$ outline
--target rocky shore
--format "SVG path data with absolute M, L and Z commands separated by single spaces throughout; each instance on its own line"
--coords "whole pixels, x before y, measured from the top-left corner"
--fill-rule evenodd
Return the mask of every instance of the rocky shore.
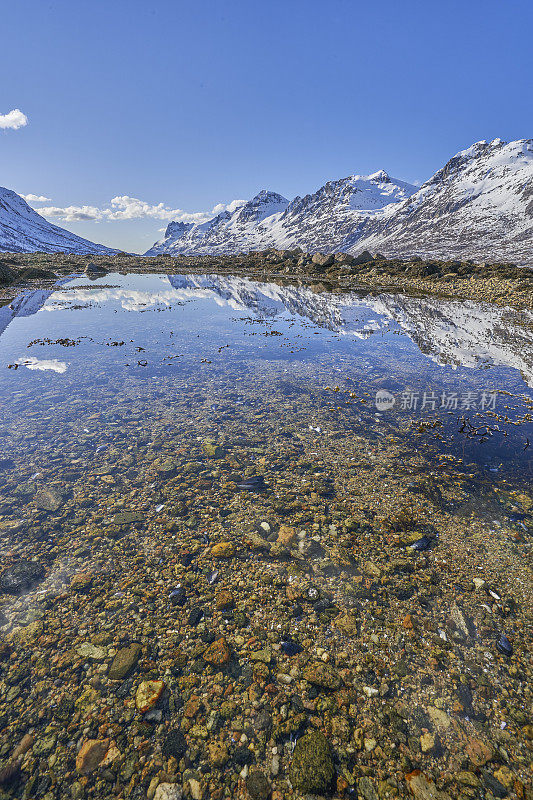
M 270 250 L 245 254 L 222 256 L 168 256 L 146 257 L 121 254 L 114 256 L 77 256 L 65 254 L 1 254 L 0 259 L 0 293 L 5 298 L 13 297 L 13 291 L 25 283 L 35 286 L 76 271 L 85 271 L 90 264 L 89 273 L 98 274 L 98 270 L 145 273 L 213 272 L 243 274 L 267 279 L 282 278 L 321 283 L 328 289 L 341 288 L 345 290 L 361 287 L 376 290 L 392 290 L 413 293 L 438 295 L 447 298 L 468 299 L 521 308 L 533 308 L 533 273 L 529 267 L 522 268 L 511 264 L 476 264 L 470 261 L 426 261 L 418 258 L 409 260 L 391 259 L 365 253 L 356 258 L 344 253 L 329 255 L 303 253 L 299 250 Z

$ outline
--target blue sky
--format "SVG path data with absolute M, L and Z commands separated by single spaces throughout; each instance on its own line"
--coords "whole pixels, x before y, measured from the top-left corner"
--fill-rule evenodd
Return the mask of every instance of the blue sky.
M 214 205 L 252 196 L 264 187 L 290 197 L 313 191 L 329 179 L 384 169 L 394 176 L 412 182 L 422 182 L 455 153 L 480 139 L 532 137 L 533 5 L 529 0 L 441 2 L 332 0 L 290 0 L 205 2 L 114 0 L 19 0 L 2 6 L 0 116 L 19 108 L 29 122 L 16 129 L 10 121 L 0 131 L 0 185 L 51 200 L 30 202 L 36 208 L 56 208 L 52 221 L 91 239 L 138 252 L 148 249 L 172 216 L 210 213 Z

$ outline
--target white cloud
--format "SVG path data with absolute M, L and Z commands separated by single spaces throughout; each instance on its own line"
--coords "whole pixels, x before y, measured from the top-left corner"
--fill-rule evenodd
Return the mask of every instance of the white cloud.
M 202 212 L 189 213 L 179 209 L 172 209 L 168 207 L 163 203 L 152 205 L 137 198 L 125 195 L 112 198 L 111 203 L 112 208 L 104 211 L 105 216 L 109 219 L 118 220 L 124 220 L 144 218 L 153 218 L 165 220 L 190 221 L 198 222 L 206 220 L 209 216 Z
M 21 194 L 20 196 L 29 203 L 44 202 L 50 202 L 52 199 L 44 196 L 39 196 L 31 193 L 29 194 Z
M 182 210 L 170 208 L 163 203 L 151 204 L 136 198 L 125 195 L 112 198 L 108 207 L 100 208 L 86 205 L 80 206 L 57 207 L 53 206 L 40 208 L 39 213 L 46 217 L 57 218 L 67 222 L 80 221 L 120 221 L 147 218 L 151 218 L 168 221 L 172 220 L 186 222 L 204 222 L 212 216 L 203 212 L 188 213 Z
M 33 357 L 28 358 L 19 358 L 16 363 L 24 366 L 31 370 L 48 371 L 48 370 L 63 374 L 68 368 L 68 363 L 60 361 L 56 359 L 40 359 Z
M 16 130 L 28 124 L 28 118 L 24 113 L 17 108 L 4 115 L 0 114 L 0 129 L 9 129 Z
M 214 206 L 211 212 L 216 215 L 223 213 L 225 210 L 231 213 L 246 203 L 246 200 L 242 200 L 236 199 L 227 204 L 220 203 Z
M 83 206 L 53 207 L 54 206 L 39 208 L 39 213 L 46 217 L 57 218 L 67 222 L 86 221 L 101 221 L 104 217 L 104 211 L 96 207 L 85 205 Z
M 101 208 L 89 205 L 77 206 L 73 205 L 65 207 L 47 206 L 38 209 L 39 213 L 46 217 L 59 219 L 66 222 L 93 221 L 122 221 L 149 218 L 166 221 L 202 223 L 208 220 L 213 216 L 227 211 L 231 213 L 245 204 L 245 200 L 234 200 L 226 204 L 221 203 L 214 206 L 211 213 L 207 212 L 187 212 L 178 208 L 171 208 L 163 203 L 151 204 L 138 198 L 124 195 L 113 197 L 108 205 Z M 27 200 L 33 202 L 49 202 L 49 198 L 31 195 L 21 195 Z

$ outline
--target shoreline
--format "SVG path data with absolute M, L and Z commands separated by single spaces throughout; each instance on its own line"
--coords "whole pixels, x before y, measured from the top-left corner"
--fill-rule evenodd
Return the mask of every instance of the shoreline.
M 386 259 L 379 256 L 358 263 L 362 257 L 355 258 L 347 254 L 313 256 L 296 251 L 267 250 L 248 254 L 195 256 L 163 256 L 147 257 L 122 254 L 110 256 L 31 253 L 27 254 L 0 254 L 0 301 L 8 302 L 23 288 L 50 288 L 50 282 L 76 271 L 85 271 L 90 263 L 104 271 L 149 274 L 159 273 L 172 274 L 192 272 L 210 272 L 238 274 L 261 280 L 284 279 L 315 283 L 320 290 L 333 292 L 366 289 L 438 296 L 444 299 L 469 300 L 522 309 L 533 309 L 533 271 L 529 268 L 506 264 L 476 264 L 472 262 Z

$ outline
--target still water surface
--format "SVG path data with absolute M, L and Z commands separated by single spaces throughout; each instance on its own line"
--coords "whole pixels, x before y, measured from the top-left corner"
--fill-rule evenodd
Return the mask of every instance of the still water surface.
M 533 314 L 477 304 L 388 294 L 316 292 L 306 287 L 257 282 L 241 277 L 209 275 L 109 275 L 88 284 L 85 276 L 66 279 L 59 290 L 27 292 L 0 310 L 0 384 L 4 454 L 25 453 L 24 424 L 36 432 L 30 449 L 52 437 L 60 417 L 72 436 L 84 436 L 84 418 L 126 400 L 149 414 L 154 397 L 171 411 L 174 398 L 188 417 L 182 423 L 193 426 L 196 412 L 222 433 L 226 421 L 246 403 L 275 425 L 277 397 L 289 397 L 307 413 L 309 425 L 322 431 L 321 416 L 328 412 L 324 430 L 336 425 L 358 432 L 413 431 L 426 427 L 425 443 L 466 457 L 488 471 L 530 476 L 533 439 L 530 416 L 533 394 Z M 123 404 L 118 414 L 123 425 L 132 427 Z M 243 432 L 258 421 L 242 419 Z

